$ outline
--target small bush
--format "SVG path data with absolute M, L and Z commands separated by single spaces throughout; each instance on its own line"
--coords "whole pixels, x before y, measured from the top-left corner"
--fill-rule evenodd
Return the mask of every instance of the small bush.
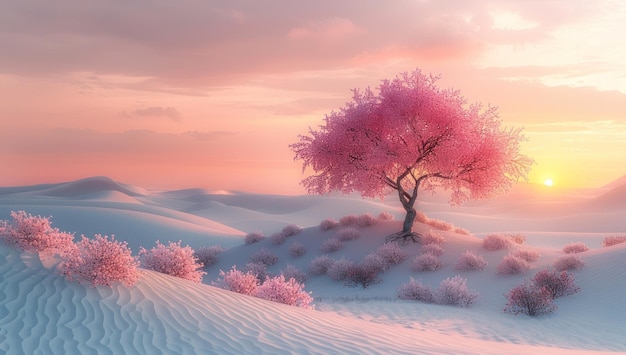
M 372 285 L 380 282 L 381 280 L 378 276 L 378 270 L 375 265 L 369 264 L 363 264 L 359 265 L 353 265 L 349 267 L 345 281 L 345 285 L 351 287 L 355 287 L 360 286 L 365 289 Z
M 553 265 L 556 271 L 568 271 L 581 269 L 585 264 L 577 255 L 565 255 L 556 260 Z
M 469 236 L 471 236 L 472 235 L 470 231 L 466 229 L 459 227 L 455 227 L 453 231 L 458 234 Z
M 337 260 L 329 267 L 327 271 L 327 275 L 333 280 L 338 281 L 344 281 L 349 277 L 350 269 L 354 266 L 353 262 L 345 258 L 340 258 L 342 259 Z
M 588 251 L 589 249 L 584 243 L 580 242 L 575 242 L 577 243 L 572 243 L 568 244 L 563 247 L 563 252 L 567 254 L 581 253 L 584 252 Z
M 433 219 L 429 218 L 426 224 L 436 229 L 446 231 L 450 231 L 454 230 L 455 226 L 450 223 L 437 219 Z
M 7 245 L 21 250 L 49 254 L 57 253 L 62 255 L 69 252 L 74 248 L 73 241 L 74 235 L 69 233 L 58 231 L 60 230 L 51 226 L 50 217 L 35 216 L 28 214 L 24 211 L 11 211 L 12 222 L 4 221 L 0 222 L 0 236 Z
M 220 278 L 216 283 L 217 286 L 228 290 L 246 295 L 256 295 L 256 292 L 259 282 L 255 274 L 249 271 L 245 273 L 236 269 L 234 265 L 230 271 L 226 272 L 220 270 Z
M 263 283 L 267 278 L 271 276 L 267 269 L 267 265 L 266 265 L 262 263 L 258 263 L 250 262 L 252 263 L 247 263 L 245 266 L 245 271 L 254 275 L 257 279 L 259 283 Z
M 435 296 L 433 292 L 429 286 L 425 286 L 420 282 L 416 281 L 412 276 L 408 282 L 401 285 L 398 291 L 398 298 L 405 300 L 413 300 L 426 303 L 435 303 Z
M 256 296 L 263 299 L 271 301 L 299 307 L 307 309 L 313 309 L 313 299 L 310 294 L 304 290 L 304 286 L 292 278 L 286 280 L 282 274 L 275 277 L 267 279 L 263 284 L 257 287 Z
M 441 267 L 441 262 L 437 256 L 429 253 L 425 253 L 416 256 L 411 263 L 411 270 L 415 272 L 435 271 Z
M 291 264 L 287 264 L 287 265 L 281 272 L 282 275 L 288 280 L 292 278 L 296 280 L 297 282 L 302 283 L 306 281 L 307 277 L 306 273 L 298 269 L 298 268 Z
M 375 270 L 378 273 L 386 271 L 390 265 L 379 255 L 375 253 L 371 253 L 364 257 L 361 263 L 363 267 L 371 270 Z
M 251 232 L 246 235 L 244 241 L 247 245 L 255 243 L 262 241 L 265 237 L 262 232 L 256 231 L 255 232 Z
M 489 251 L 495 251 L 503 249 L 506 249 L 510 247 L 512 242 L 511 239 L 499 234 L 491 234 L 483 239 L 483 248 Z
M 513 255 L 506 255 L 501 261 L 497 268 L 497 273 L 500 275 L 515 275 L 524 273 L 530 269 L 530 264 L 525 260 L 521 258 L 517 257 Z
M 575 285 L 573 276 L 565 271 L 559 272 L 544 269 L 537 273 L 532 280 L 536 287 L 547 289 L 553 299 L 577 293 L 580 289 Z
M 617 235 L 613 236 L 608 236 L 604 238 L 602 243 L 603 247 L 608 247 L 623 243 L 626 243 L 626 236 L 620 236 Z
M 341 229 L 340 229 L 336 232 L 335 237 L 339 240 L 343 242 L 345 241 L 349 241 L 358 239 L 361 235 L 359 231 L 355 228 L 350 227 L 346 227 Z
M 524 235 L 520 234 L 511 234 L 507 236 L 511 239 L 511 241 L 514 243 L 520 245 L 525 243 L 526 238 Z
M 282 229 L 282 233 L 287 237 L 289 237 L 294 236 L 298 234 L 302 231 L 302 227 L 299 226 L 295 224 L 289 224 Z
M 278 233 L 273 233 L 270 237 L 270 241 L 272 245 L 282 245 L 286 240 L 287 236 L 282 232 L 276 232 Z
M 203 276 L 207 273 L 201 270 L 203 266 L 194 255 L 193 249 L 189 246 L 181 247 L 181 240 L 176 243 L 170 242 L 167 246 L 162 244 L 156 240 L 156 246 L 149 250 L 142 248 L 140 250 L 140 255 L 143 259 L 144 266 L 149 269 L 162 273 L 199 283 L 201 283 Z
M 90 282 L 92 286 L 101 285 L 111 286 L 112 283 L 119 281 L 128 286 L 132 286 L 139 278 L 139 273 L 137 270 L 139 263 L 137 257 L 132 256 L 132 253 L 126 242 L 120 242 L 115 240 L 112 235 L 110 241 L 108 237 L 96 234 L 94 239 L 89 239 L 83 236 L 81 241 L 76 243 L 76 247 L 66 254 L 62 266 L 63 274 L 70 280 L 85 281 Z
M 520 250 L 516 250 L 511 254 L 514 256 L 525 260 L 528 262 L 533 262 L 538 260 L 540 256 L 540 254 L 536 251 L 534 251 L 526 249 L 518 249 Z
M 375 252 L 378 255 L 383 259 L 388 266 L 386 269 L 388 269 L 392 266 L 397 265 L 403 262 L 407 258 L 407 254 L 401 247 L 398 243 L 389 242 L 391 243 L 386 243 L 379 247 Z
M 438 233 L 432 230 L 429 230 L 428 232 L 421 236 L 421 244 L 423 245 L 434 244 L 443 245 L 445 241 L 444 237 L 443 237 Z
M 326 231 L 331 230 L 339 226 L 339 222 L 332 218 L 329 218 L 325 219 L 320 222 L 319 229 L 322 231 Z
M 321 243 L 321 250 L 326 253 L 333 252 L 340 250 L 343 246 L 343 244 L 338 238 L 334 237 L 335 238 L 330 238 Z
M 376 218 L 372 215 L 368 213 L 366 213 L 358 216 L 356 223 L 359 227 L 368 227 L 374 225 L 376 222 Z
M 429 218 L 422 212 L 417 210 L 416 215 L 414 220 L 420 223 L 426 224 L 429 220 Z
M 290 254 L 292 258 L 297 258 L 302 256 L 306 253 L 306 249 L 302 244 L 298 242 L 295 242 L 290 245 L 289 250 L 289 254 Z
M 390 221 L 394 219 L 394 215 L 386 211 L 382 211 L 378 216 L 378 219 L 381 221 Z
M 346 226 L 353 225 L 357 223 L 358 217 L 357 215 L 347 215 L 340 218 L 339 223 L 342 226 Z
M 473 304 L 478 296 L 476 292 L 469 291 L 466 284 L 467 280 L 458 275 L 451 278 L 447 278 L 440 283 L 436 296 L 437 303 L 444 305 L 449 305 L 463 307 L 468 307 Z
M 423 254 L 431 254 L 436 256 L 440 256 L 443 255 L 444 250 L 441 246 L 441 245 L 433 243 L 429 243 L 431 244 L 426 244 L 421 246 L 420 253 Z
M 468 250 L 460 255 L 455 265 L 455 270 L 462 271 L 482 271 L 487 264 L 487 263 L 483 257 L 477 254 L 473 251 Z
M 327 255 L 321 255 L 311 260 L 309 267 L 309 272 L 313 275 L 321 275 L 326 274 L 329 268 L 334 264 L 335 260 Z
M 537 316 L 551 313 L 557 309 L 557 307 L 554 303 L 549 291 L 545 288 L 539 288 L 533 283 L 526 280 L 523 284 L 519 285 L 512 289 L 505 296 L 507 299 L 507 303 L 504 310 L 506 313 L 515 314 L 525 314 L 531 316 Z
M 195 251 L 195 256 L 200 264 L 201 263 L 205 266 L 203 267 L 208 267 L 214 265 L 218 260 L 218 255 L 225 250 L 220 246 L 212 246 L 210 247 L 202 247 Z
M 257 251 L 250 256 L 249 261 L 252 263 L 260 263 L 265 265 L 268 266 L 274 265 L 279 260 L 278 256 L 273 253 L 266 248 L 262 248 Z

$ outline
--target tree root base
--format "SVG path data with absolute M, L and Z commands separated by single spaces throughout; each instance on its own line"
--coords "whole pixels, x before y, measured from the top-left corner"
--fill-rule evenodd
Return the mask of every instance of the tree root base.
M 421 235 L 415 232 L 398 232 L 390 235 L 385 238 L 385 243 L 394 242 L 398 243 L 402 245 L 406 245 L 410 242 L 417 243 L 421 243 Z

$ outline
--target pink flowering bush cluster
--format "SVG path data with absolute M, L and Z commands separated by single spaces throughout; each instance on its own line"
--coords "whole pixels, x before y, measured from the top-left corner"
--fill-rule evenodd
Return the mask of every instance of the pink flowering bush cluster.
M 69 280 L 84 281 L 90 282 L 92 286 L 101 285 L 111 286 L 113 282 L 119 281 L 130 287 L 138 280 L 139 274 L 136 268 L 140 265 L 137 257 L 132 256 L 131 251 L 126 242 L 120 242 L 115 240 L 113 236 L 109 237 L 96 234 L 94 239 L 89 239 L 83 236 L 81 241 L 77 243 L 65 257 L 62 266 L 62 272 Z
M 334 237 L 326 240 L 321 244 L 321 250 L 326 253 L 333 252 L 337 251 L 343 248 L 343 244 L 338 238 Z
M 259 282 L 255 274 L 250 271 L 244 272 L 236 269 L 234 265 L 233 268 L 226 272 L 220 270 L 220 277 L 215 284 L 218 286 L 228 290 L 246 295 L 255 295 Z
M 204 267 L 208 267 L 214 265 L 218 260 L 218 255 L 225 250 L 220 246 L 212 246 L 210 247 L 202 247 L 195 251 L 195 256 L 199 263 L 203 264 Z
M 504 235 L 496 234 L 492 234 L 487 236 L 483 239 L 483 249 L 490 251 L 495 251 L 503 249 L 506 249 L 510 247 L 512 242 L 511 239 Z
M 374 265 L 367 263 L 362 263 L 357 265 L 352 265 L 348 268 L 346 277 L 345 278 L 345 285 L 351 287 L 355 287 L 360 286 L 365 289 L 366 288 L 381 281 L 379 277 L 379 268 L 374 263 Z
M 306 248 L 302 244 L 298 242 L 293 242 L 289 247 L 289 254 L 290 254 L 292 258 L 297 258 L 303 256 L 306 252 Z
M 585 252 L 589 250 L 589 248 L 584 243 L 580 242 L 575 242 L 577 243 L 572 243 L 568 244 L 563 247 L 563 252 L 567 254 L 572 254 Z
M 270 241 L 272 245 L 281 245 L 286 242 L 287 236 L 282 232 L 275 232 L 277 233 L 273 233 L 270 237 Z
M 379 255 L 384 261 L 387 266 L 385 270 L 389 269 L 392 266 L 397 265 L 403 262 L 407 258 L 407 254 L 401 247 L 398 243 L 390 242 L 382 245 L 376 249 L 375 254 Z
M 524 243 L 526 239 L 526 237 L 522 234 L 510 234 L 508 235 L 507 235 L 511 240 L 514 243 L 520 245 Z
M 626 243 L 626 236 L 623 236 L 616 235 L 612 236 L 608 236 L 604 238 L 602 243 L 603 247 L 608 247 L 623 243 Z
M 306 273 L 302 271 L 293 265 L 291 264 L 287 264 L 287 265 L 281 272 L 281 273 L 287 280 L 292 278 L 296 280 L 297 282 L 302 283 L 306 281 L 307 277 Z
M 176 243 L 170 241 L 168 245 L 161 244 L 159 241 L 156 241 L 156 246 L 149 250 L 142 247 L 140 250 L 140 256 L 146 268 L 162 273 L 199 283 L 207 272 L 202 271 L 203 264 L 198 261 L 194 254 L 194 250 L 189 246 L 181 247 L 181 240 Z
M 259 282 L 260 283 L 264 282 L 267 278 L 271 276 L 267 269 L 267 265 L 266 265 L 262 263 L 258 263 L 250 262 L 245 265 L 245 271 L 251 273 L 256 277 Z
M 346 226 L 353 225 L 357 223 L 358 217 L 357 215 L 347 215 L 340 218 L 339 223 L 342 226 Z
M 310 294 L 304 290 L 304 286 L 292 278 L 286 279 L 283 275 L 279 275 L 272 278 L 268 278 L 265 282 L 257 287 L 256 294 L 255 296 L 267 300 L 307 309 L 313 309 L 313 299 Z
M 584 261 L 580 259 L 577 255 L 565 255 L 556 260 L 553 265 L 557 271 L 565 271 L 576 270 L 580 269 L 585 265 Z
M 421 236 L 421 245 L 436 244 L 440 245 L 444 244 L 445 240 L 440 234 L 432 230 L 429 230 L 428 232 Z
M 453 230 L 455 233 L 468 236 L 471 236 L 472 234 L 469 230 L 459 227 L 455 227 Z
M 435 271 L 441 267 L 441 262 L 437 256 L 433 254 L 429 253 L 424 253 L 416 256 L 411 262 L 411 270 L 415 272 Z
M 394 215 L 386 211 L 382 211 L 378 216 L 378 220 L 383 221 L 390 221 L 394 219 Z
M 557 309 L 557 307 L 554 303 L 549 291 L 545 288 L 539 288 L 529 281 L 525 281 L 524 283 L 513 288 L 505 296 L 507 299 L 507 303 L 503 312 L 516 315 L 519 314 L 525 314 L 532 317 L 551 313 Z
M 309 272 L 313 275 L 321 275 L 326 274 L 329 268 L 334 264 L 335 261 L 336 260 L 327 255 L 323 255 L 316 257 L 311 260 L 309 266 Z
M 322 220 L 319 225 L 319 229 L 322 231 L 328 231 L 333 229 L 339 226 L 339 222 L 332 218 L 329 218 Z
M 467 280 L 458 275 L 451 278 L 447 278 L 441 282 L 436 292 L 433 292 L 430 288 L 410 277 L 410 281 L 401 285 L 398 291 L 399 298 L 406 300 L 414 300 L 426 303 L 432 303 L 462 307 L 468 307 L 474 303 L 478 296 L 477 292 L 471 291 L 467 288 Z
M 279 257 L 270 251 L 266 248 L 262 248 L 257 251 L 251 255 L 250 254 L 249 261 L 252 263 L 259 263 L 268 266 L 274 265 L 279 259 Z
M 364 213 L 366 214 L 359 215 L 356 222 L 357 225 L 362 228 L 371 226 L 375 224 L 376 222 L 376 218 L 372 215 L 368 213 Z
M 444 251 L 443 247 L 439 244 L 434 243 L 431 243 L 423 245 L 420 249 L 420 253 L 423 254 L 431 254 L 437 256 L 442 256 Z
M 299 226 L 295 224 L 288 224 L 290 225 L 286 225 L 282 230 L 282 233 L 287 237 L 289 237 L 294 236 L 298 234 L 302 231 L 302 227 Z
M 501 261 L 497 268 L 497 274 L 502 275 L 515 275 L 524 273 L 530 269 L 530 264 L 524 259 L 515 256 L 510 254 L 504 257 Z
M 265 237 L 262 232 L 256 231 L 255 232 L 251 232 L 246 235 L 244 240 L 245 244 L 251 244 L 256 243 L 261 241 L 266 238 Z
M 536 251 L 531 250 L 527 249 L 518 249 L 510 254 L 514 256 L 522 259 L 528 262 L 533 262 L 538 260 L 540 256 L 540 254 Z
M 345 241 L 349 241 L 358 239 L 361 235 L 358 229 L 351 227 L 340 228 L 336 233 L 335 236 L 338 240 L 343 242 Z
M 516 315 L 521 313 L 531 316 L 537 316 L 551 313 L 558 308 L 553 302 L 554 299 L 565 296 L 577 293 L 580 289 L 574 284 L 574 280 L 572 275 L 564 271 L 561 272 L 544 269 L 537 273 L 532 280 L 526 280 L 520 285 L 514 288 L 506 295 L 507 301 L 504 311 Z
M 58 253 L 59 254 L 70 252 L 73 247 L 73 234 L 63 232 L 58 229 L 51 226 L 50 217 L 35 216 L 28 214 L 24 211 L 12 211 L 11 214 L 12 221 L 0 221 L 0 238 L 8 245 L 15 248 L 26 251 L 50 254 Z
M 468 250 L 460 255 L 455 265 L 455 270 L 462 271 L 482 271 L 487 264 L 487 261 L 483 257 L 479 255 L 474 251 Z
M 327 269 L 327 274 L 330 278 L 335 281 L 345 281 L 348 277 L 350 273 L 351 269 L 354 265 L 354 263 L 348 259 L 344 257 L 337 260 Z

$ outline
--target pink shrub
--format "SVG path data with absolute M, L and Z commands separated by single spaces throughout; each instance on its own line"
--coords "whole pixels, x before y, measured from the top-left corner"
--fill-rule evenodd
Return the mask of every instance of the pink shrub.
M 220 246 L 212 246 L 210 247 L 202 247 L 195 251 L 195 257 L 197 258 L 198 262 L 204 265 L 204 267 L 208 267 L 214 265 L 218 259 L 218 255 L 225 250 Z
M 603 247 L 608 247 L 623 243 L 626 243 L 626 236 L 620 236 L 617 235 L 613 236 L 608 236 L 604 238 L 602 243 Z
M 574 255 L 565 255 L 556 260 L 553 265 L 556 271 L 564 271 L 577 270 L 583 267 L 585 263 L 578 256 Z
M 333 280 L 338 281 L 344 281 L 349 277 L 350 269 L 354 266 L 353 262 L 345 258 L 340 258 L 342 259 L 337 260 L 329 267 L 327 271 L 327 275 Z
M 533 262 L 538 260 L 540 256 L 540 254 L 536 251 L 534 251 L 526 249 L 518 249 L 520 250 L 516 250 L 511 254 L 514 256 L 525 260 L 528 262 Z
M 512 289 L 505 296 L 507 299 L 507 303 L 505 307 L 504 312 L 517 315 L 518 314 L 525 314 L 531 316 L 537 316 L 551 313 L 558 308 L 554 303 L 549 291 L 545 288 L 538 287 L 533 283 L 526 281 L 523 284 L 519 285 Z
M 437 219 L 428 219 L 425 223 L 436 229 L 446 231 L 450 231 L 454 230 L 455 226 L 450 223 Z
M 266 265 L 262 263 L 256 263 L 250 262 L 252 263 L 247 263 L 245 266 L 245 271 L 254 275 L 260 283 L 263 283 L 267 278 L 271 276 L 268 271 Z
M 457 276 L 443 280 L 440 284 L 435 297 L 438 304 L 464 307 L 468 307 L 473 304 L 478 296 L 478 294 L 467 289 L 467 280 L 458 275 Z
M 326 274 L 329 268 L 334 264 L 335 260 L 327 255 L 321 255 L 311 260 L 309 267 L 309 272 L 313 275 L 321 275 Z
M 394 265 L 397 265 L 403 262 L 407 257 L 406 253 L 399 244 L 392 242 L 386 243 L 379 247 L 375 252 L 378 255 L 383 259 L 388 266 L 387 269 Z
M 246 295 L 256 295 L 256 293 L 259 282 L 255 274 L 249 271 L 245 273 L 236 269 L 234 265 L 231 270 L 227 272 L 220 271 L 220 278 L 216 283 L 218 286 L 228 290 Z
M 289 253 L 293 258 L 297 258 L 302 256 L 306 253 L 306 249 L 302 244 L 298 242 L 295 242 L 290 245 L 289 249 Z
M 302 227 L 299 226 L 295 224 L 289 224 L 282 229 L 282 233 L 287 237 L 290 237 L 298 234 L 302 231 Z
M 435 303 L 435 296 L 433 292 L 429 286 L 425 286 L 420 282 L 416 281 L 412 276 L 408 282 L 401 285 L 398 291 L 398 298 L 405 300 L 413 300 L 426 303 Z
M 515 275 L 524 273 L 530 269 L 530 264 L 525 260 L 521 258 L 517 257 L 513 255 L 506 255 L 501 261 L 497 268 L 497 273 L 500 275 Z
M 428 244 L 422 245 L 421 250 L 420 248 L 420 253 L 425 254 L 431 254 L 436 256 L 440 256 L 443 255 L 444 250 L 441 246 L 441 245 L 433 243 Z
M 416 256 L 411 263 L 411 270 L 415 272 L 435 271 L 441 267 L 441 262 L 437 256 L 429 253 L 425 253 Z
M 244 242 L 245 240 L 245 244 L 251 244 L 256 243 L 261 241 L 266 238 L 265 237 L 262 232 L 257 231 L 249 233 L 245 236 Z
M 256 296 L 263 299 L 271 301 L 299 307 L 307 309 L 313 309 L 313 299 L 310 294 L 304 290 L 304 286 L 292 278 L 287 280 L 282 274 L 275 277 L 267 279 L 264 283 L 257 287 Z
M 194 255 L 193 249 L 189 246 L 181 247 L 181 240 L 176 243 L 170 242 L 167 246 L 156 240 L 156 246 L 149 250 L 142 248 L 140 250 L 140 256 L 142 257 L 144 266 L 149 269 L 162 273 L 199 283 L 201 283 L 203 276 L 207 273 L 201 270 L 203 266 Z
M 359 265 L 353 265 L 349 267 L 347 275 L 345 281 L 345 285 L 351 287 L 363 286 L 364 289 L 372 285 L 380 282 L 381 280 L 378 276 L 379 272 L 375 265 L 369 264 L 363 264 Z
M 532 280 L 536 287 L 547 289 L 553 299 L 577 293 L 580 289 L 575 285 L 573 276 L 565 271 L 558 272 L 545 269 L 537 273 Z
M 378 219 L 381 221 L 390 221 L 394 219 L 394 215 L 386 211 L 382 211 L 378 216 Z
M 370 270 L 374 270 L 378 273 L 386 271 L 390 266 L 381 256 L 375 253 L 371 253 L 364 257 L 361 263 L 362 266 Z
M 339 222 L 332 218 L 329 218 L 325 219 L 320 222 L 319 229 L 322 231 L 326 231 L 331 230 L 339 226 Z
M 259 263 L 268 266 L 274 265 L 279 260 L 278 256 L 273 253 L 266 248 L 262 248 L 257 251 L 250 256 L 249 261 L 252 263 Z
M 6 244 L 12 247 L 27 251 L 43 253 L 58 253 L 62 255 L 69 252 L 73 249 L 73 234 L 62 232 L 58 229 L 51 226 L 50 217 L 33 216 L 23 211 L 11 211 L 12 222 L 4 221 L 0 222 L 0 236 Z
M 288 280 L 292 278 L 296 280 L 297 282 L 302 283 L 307 280 L 307 275 L 292 264 L 287 264 L 287 265 L 281 272 L 282 275 Z
M 524 243 L 526 239 L 526 238 L 524 235 L 520 234 L 509 234 L 508 236 L 511 240 L 514 243 L 520 245 Z
M 475 253 L 474 251 L 468 250 L 460 255 L 455 265 L 455 270 L 464 271 L 482 271 L 487 264 L 487 263 L 483 257 Z
M 416 212 L 415 221 L 426 224 L 429 220 L 429 219 L 423 212 L 419 211 Z
M 107 236 L 102 236 L 97 233 L 93 239 L 89 239 L 83 236 L 81 241 L 75 244 L 75 248 L 71 249 L 64 257 L 62 266 L 63 274 L 70 280 L 85 281 L 90 282 L 92 286 L 101 285 L 111 286 L 112 283 L 119 281 L 128 286 L 132 286 L 139 278 L 139 273 L 137 269 L 139 262 L 137 258 L 133 256 L 131 251 L 126 242 L 120 242 L 115 240 L 112 235 L 110 241 Z
M 470 236 L 472 235 L 471 232 L 466 229 L 459 227 L 455 227 L 453 230 L 454 232 L 458 234 Z
M 563 247 L 563 252 L 567 254 L 581 253 L 584 252 L 588 251 L 589 249 L 584 243 L 580 242 L 575 242 L 577 243 L 572 243 L 568 244 Z
M 372 215 L 368 213 L 366 213 L 358 216 L 356 223 L 359 227 L 368 227 L 374 225 L 376 222 L 376 218 Z
M 270 241 L 272 245 L 279 245 L 283 244 L 286 240 L 287 236 L 282 232 L 276 232 L 278 233 L 273 233 L 270 237 Z
M 445 240 L 440 234 L 432 230 L 429 230 L 428 232 L 421 236 L 421 245 L 436 244 L 440 245 L 444 244 Z
M 346 241 L 354 240 L 358 239 L 361 235 L 359 231 L 355 228 L 349 227 L 339 229 L 334 236 L 339 240 L 343 242 Z
M 352 225 L 356 224 L 358 217 L 357 215 L 347 215 L 340 218 L 339 223 L 341 226 L 345 226 Z
M 343 246 L 343 244 L 338 238 L 334 237 L 335 238 L 330 238 L 321 243 L 321 250 L 326 253 L 330 252 L 334 252 L 340 250 Z
M 512 240 L 504 235 L 496 234 L 492 234 L 487 236 L 483 240 L 483 248 L 489 251 L 495 251 L 508 248 L 511 246 Z

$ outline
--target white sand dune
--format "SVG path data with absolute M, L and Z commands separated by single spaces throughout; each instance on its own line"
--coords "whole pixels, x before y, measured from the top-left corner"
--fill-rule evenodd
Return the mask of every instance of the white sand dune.
M 217 277 L 220 269 L 243 268 L 252 253 L 266 247 L 280 258 L 268 271 L 278 274 L 288 263 L 306 271 L 310 260 L 321 253 L 320 243 L 333 235 L 334 231 L 321 232 L 317 226 L 323 218 L 388 211 L 401 218 L 402 213 L 395 201 L 375 202 L 352 197 L 288 196 L 257 195 L 238 192 L 215 192 L 197 189 L 164 192 L 148 191 L 102 178 L 92 178 L 73 183 L 0 188 L 0 219 L 8 219 L 9 211 L 19 210 L 51 217 L 55 227 L 79 234 L 115 234 L 117 239 L 128 241 L 135 253 L 139 245 L 149 247 L 156 241 L 181 240 L 195 248 L 218 244 L 228 247 L 216 265 L 206 269 L 205 284 L 197 284 L 145 270 L 136 286 L 91 287 L 67 281 L 55 272 L 54 260 L 45 259 L 43 265 L 37 254 L 21 254 L 0 243 L 0 351 L 9 354 L 213 354 L 309 353 L 382 354 L 450 353 L 467 354 L 578 353 L 626 352 L 626 333 L 624 329 L 626 273 L 626 244 L 602 249 L 600 242 L 607 234 L 626 233 L 626 222 L 607 194 L 620 192 L 621 183 L 599 191 L 567 192 L 533 200 L 532 193 L 508 202 L 504 196 L 491 203 L 480 202 L 464 207 L 448 208 L 444 196 L 427 197 L 421 206 L 429 215 L 478 232 L 475 237 L 440 231 L 446 240 L 440 271 L 419 273 L 411 272 L 408 260 L 419 252 L 419 245 L 407 245 L 409 259 L 382 275 L 382 282 L 366 289 L 345 287 L 325 276 L 309 277 L 305 286 L 316 298 L 316 311 L 299 309 L 221 290 L 210 285 Z M 593 249 L 579 255 L 586 263 L 585 268 L 573 272 L 580 293 L 557 300 L 558 311 L 538 319 L 502 313 L 507 291 L 563 255 L 562 246 L 578 240 Z M 459 274 L 453 267 L 457 257 L 469 248 L 484 256 L 489 263 L 483 272 L 461 272 L 469 287 L 480 293 L 477 304 L 465 309 L 397 300 L 396 289 L 412 276 L 435 288 L 442 279 Z M 542 255 L 527 274 L 506 277 L 495 274 L 498 262 L 510 251 L 487 252 L 481 248 L 481 237 L 491 232 L 523 232 L 527 242 L 518 248 L 533 249 Z M 361 237 L 330 256 L 349 258 L 356 262 L 383 243 L 385 236 L 399 229 L 400 221 L 386 221 L 360 230 Z M 268 236 L 290 222 L 306 227 L 281 245 L 274 245 L 268 240 L 244 246 L 242 236 L 248 231 L 261 230 Z M 291 258 L 288 248 L 296 240 L 308 249 L 301 258 Z M 417 223 L 416 230 L 426 232 L 432 227 Z

